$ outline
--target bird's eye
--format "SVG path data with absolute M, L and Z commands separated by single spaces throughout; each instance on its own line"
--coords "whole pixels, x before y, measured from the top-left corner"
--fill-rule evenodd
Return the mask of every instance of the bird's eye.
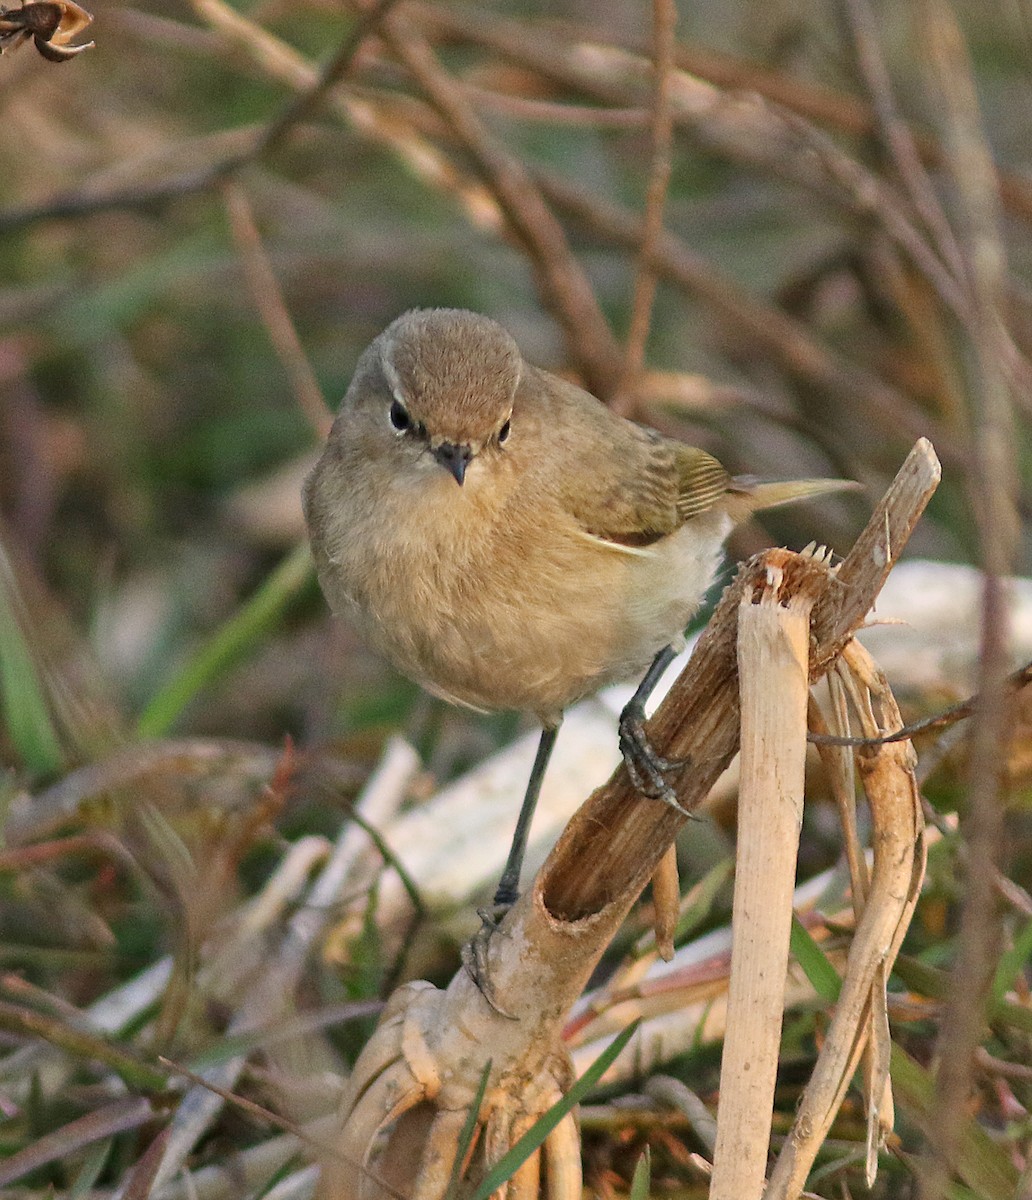
M 412 427 L 412 422 L 408 412 L 402 404 L 398 401 L 394 399 L 389 411 L 389 418 L 393 427 L 399 432 L 404 432 L 408 430 Z
M 503 444 L 509 437 L 511 430 L 511 420 L 507 420 L 500 429 L 498 435 L 498 440 L 499 444 Z

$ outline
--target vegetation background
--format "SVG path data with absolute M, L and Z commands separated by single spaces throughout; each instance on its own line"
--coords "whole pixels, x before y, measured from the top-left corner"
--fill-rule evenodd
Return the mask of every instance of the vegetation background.
M 934 441 L 946 478 L 909 552 L 988 571 L 981 663 L 934 694 L 903 695 L 919 716 L 998 676 L 1013 654 L 996 579 L 1028 570 L 1032 317 L 1032 8 L 955 0 L 690 3 L 439 4 L 412 0 L 367 11 L 323 0 L 103 2 L 88 33 L 97 46 L 63 65 L 44 61 L 28 43 L 0 59 L 0 793 L 9 824 L 0 860 L 0 1156 L 2 1195 L 302 1195 L 311 1185 L 302 1138 L 221 1101 L 179 1141 L 168 1132 L 184 1078 L 158 1060 L 232 1068 L 229 1086 L 291 1123 L 316 1120 L 405 961 L 376 938 L 376 880 L 343 899 L 306 943 L 276 1009 L 247 1007 L 306 909 L 299 890 L 271 902 L 276 873 L 333 840 L 393 732 L 402 731 L 423 762 L 404 799 L 414 802 L 515 736 L 515 718 L 465 715 L 422 696 L 330 620 L 307 563 L 297 491 L 359 352 L 400 310 L 450 304 L 485 311 L 511 329 L 530 360 L 577 377 L 622 411 L 710 450 L 736 473 L 851 476 L 879 495 L 918 434 Z M 926 1069 L 924 1099 L 906 1098 L 876 1194 L 915 1196 L 925 1156 L 949 1165 L 952 1195 L 1032 1197 L 1032 977 L 1032 852 L 1027 711 L 991 702 L 926 782 L 944 831 L 899 973 L 899 1043 Z M 598 1195 L 621 1195 L 647 1142 L 656 1194 L 704 1195 L 688 1120 L 652 1106 L 624 1116 L 612 1095 L 585 1116 L 587 1181 Z M 732 553 L 817 539 L 845 551 L 871 503 L 850 497 L 744 529 Z M 789 1021 L 777 1119 L 784 1129 L 820 1033 L 819 1004 Z M 857 1121 L 847 1109 L 812 1185 L 822 1196 L 857 1194 Z M 689 885 L 727 861 L 734 838 L 728 812 L 684 849 Z M 676 1072 L 710 1102 L 716 1094 L 719 1046 L 686 1046 Z M 819 805 L 804 834 L 801 875 L 835 862 L 840 845 Z M 455 947 L 422 915 L 420 969 L 443 981 L 457 967 Z M 701 929 L 727 921 L 727 887 L 709 897 Z

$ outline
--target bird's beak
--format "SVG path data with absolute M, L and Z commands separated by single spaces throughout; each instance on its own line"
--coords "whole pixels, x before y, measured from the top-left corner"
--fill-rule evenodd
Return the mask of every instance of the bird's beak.
M 449 471 L 459 485 L 463 485 L 466 470 L 472 457 L 472 449 L 467 445 L 459 445 L 447 442 L 443 442 L 431 451 L 437 461 Z

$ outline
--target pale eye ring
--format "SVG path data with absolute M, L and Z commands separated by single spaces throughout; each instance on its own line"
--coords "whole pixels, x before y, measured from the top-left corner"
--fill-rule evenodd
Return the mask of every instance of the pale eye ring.
M 511 430 L 511 419 L 507 419 L 498 432 L 497 439 L 499 444 L 504 444 L 509 438 Z
M 396 398 L 392 403 L 389 410 L 389 418 L 392 425 L 397 432 L 402 433 L 408 431 L 412 426 L 412 421 L 410 415 L 402 404 Z

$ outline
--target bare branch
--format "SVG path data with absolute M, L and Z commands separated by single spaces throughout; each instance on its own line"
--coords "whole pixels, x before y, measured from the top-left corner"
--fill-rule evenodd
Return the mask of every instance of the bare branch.
M 804 326 L 780 310 L 749 295 L 673 234 L 665 233 L 656 251 L 656 270 L 706 303 L 741 338 L 748 340 L 792 376 L 837 396 L 845 403 L 857 405 L 875 414 L 883 424 L 911 435 L 934 438 L 944 461 L 959 462 L 963 453 L 956 441 L 925 414 L 916 415 L 899 392 L 854 364 L 843 363 L 822 346 Z M 554 205 L 601 237 L 630 248 L 640 245 L 641 220 L 627 209 L 596 196 L 551 173 L 537 171 L 536 178 Z
M 653 96 L 651 130 L 652 157 L 642 229 L 642 242 L 637 264 L 630 323 L 625 350 L 623 387 L 614 407 L 622 411 L 633 406 L 627 394 L 643 367 L 657 281 L 654 259 L 655 249 L 662 235 L 664 207 L 672 168 L 671 158 L 673 125 L 670 98 L 677 14 L 674 0 L 653 0 Z
M 319 438 L 325 438 L 332 423 L 332 415 L 302 346 L 259 234 L 250 204 L 243 189 L 230 180 L 221 185 L 230 225 L 252 296 L 275 351 L 288 377 L 298 406 Z
M 945 1193 L 973 1083 L 974 1053 L 980 1041 L 1001 931 L 994 884 L 995 869 L 1004 857 L 1004 807 L 1000 762 L 1009 719 L 1003 678 L 1008 662 L 1011 632 L 1003 581 L 1013 568 L 1017 539 L 1015 438 L 1003 316 L 1005 265 L 996 182 L 983 133 L 969 60 L 954 14 L 943 0 L 923 0 L 920 11 L 922 41 L 926 46 L 954 194 L 955 211 L 973 299 L 973 319 L 967 330 L 971 342 L 966 361 L 974 452 L 965 468 L 967 488 L 979 535 L 979 546 L 985 575 L 979 672 L 980 701 L 971 732 L 968 810 L 963 823 L 969 866 L 952 985 L 937 1044 L 935 1163 L 919 1189 L 923 1200 L 936 1200 Z
M 503 211 L 510 227 L 532 262 L 545 305 L 559 321 L 567 337 L 573 359 L 583 373 L 589 388 L 603 399 L 612 394 L 619 380 L 622 357 L 585 273 L 571 252 L 562 228 L 522 163 L 491 135 L 473 111 L 461 86 L 443 70 L 426 40 L 411 23 L 394 16 L 385 21 L 385 35 L 389 45 L 411 73 L 456 138 L 472 156 Z
M 876 20 L 868 0 L 842 0 L 854 41 L 857 61 L 871 95 L 874 115 L 877 121 L 881 137 L 891 157 L 893 164 L 921 219 L 934 238 L 938 251 L 956 279 L 964 279 L 964 260 L 952 229 L 947 219 L 921 157 L 915 137 L 897 110 L 887 68 L 879 45 Z

